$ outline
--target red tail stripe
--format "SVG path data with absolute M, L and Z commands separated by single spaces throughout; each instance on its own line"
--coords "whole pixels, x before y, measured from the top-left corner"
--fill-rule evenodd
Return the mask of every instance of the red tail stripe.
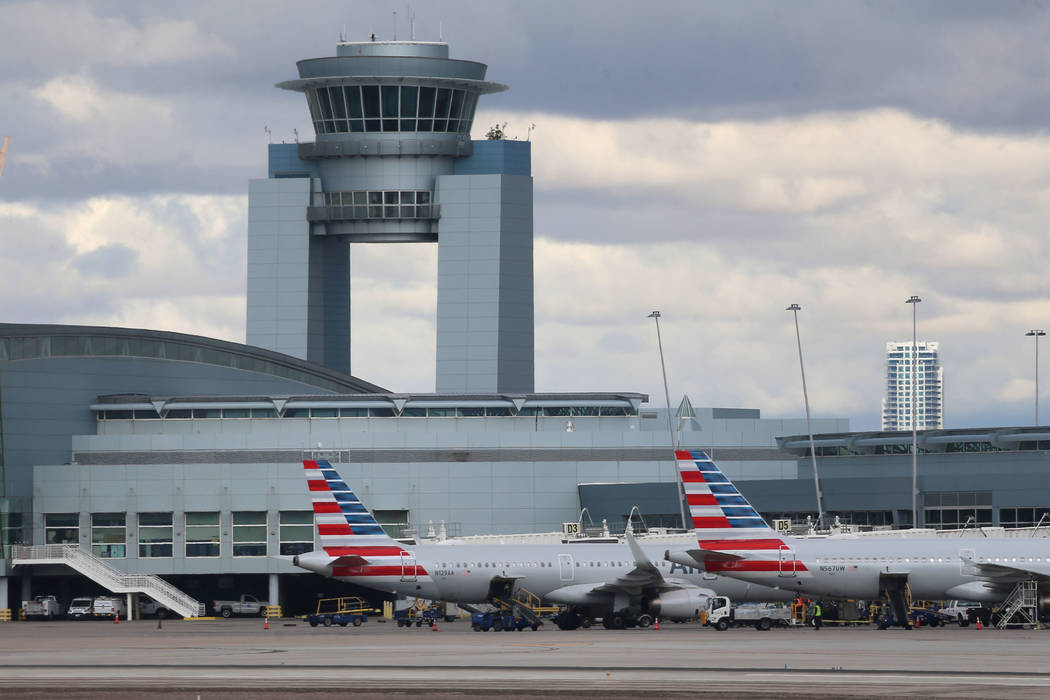
M 324 502 L 313 502 L 313 509 L 315 513 L 341 513 L 341 507 L 336 501 Z
M 706 570 L 710 572 L 726 571 L 731 572 L 778 572 L 788 573 L 809 571 L 801 561 L 758 561 L 742 560 L 740 561 L 705 561 Z
M 697 470 L 688 470 L 686 471 L 681 471 L 680 474 L 682 481 L 688 483 L 705 483 L 701 473 Z
M 308 480 L 308 487 L 310 491 L 330 491 L 327 481 L 322 479 L 323 480 Z
M 350 535 L 354 534 L 349 525 L 345 523 L 334 523 L 330 524 L 320 523 L 317 526 L 319 534 L 323 536 L 326 535 Z
M 711 529 L 729 529 L 731 526 L 727 518 L 720 516 L 710 516 L 708 517 L 694 517 L 693 520 L 694 528 Z
M 303 460 L 304 469 L 319 469 L 318 463 L 314 460 Z
M 403 567 L 399 565 L 387 566 L 370 566 L 366 565 L 357 567 L 333 567 L 333 576 L 358 577 L 381 576 L 392 576 L 402 577 L 411 576 L 425 576 L 428 574 L 422 566 L 413 566 Z
M 716 498 L 713 494 L 687 494 L 687 501 L 689 505 L 706 506 L 714 506 L 718 505 Z
M 681 460 L 688 460 L 692 461 L 693 459 L 692 455 L 687 451 L 680 450 L 676 450 L 675 455 L 676 453 L 676 459 Z
M 714 540 L 699 540 L 699 544 L 702 549 L 717 550 L 776 550 L 787 546 L 781 539 L 716 539 Z
M 324 551 L 331 556 L 338 556 L 355 555 L 363 557 L 376 556 L 400 556 L 403 554 L 410 556 L 408 552 L 397 546 L 331 546 L 324 547 Z

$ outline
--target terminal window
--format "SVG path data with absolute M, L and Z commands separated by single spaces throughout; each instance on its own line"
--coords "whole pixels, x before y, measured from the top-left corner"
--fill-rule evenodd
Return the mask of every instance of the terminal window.
M 126 554 L 126 513 L 95 513 L 91 515 L 92 523 L 91 531 L 92 553 L 96 556 L 102 558 L 124 558 Z
M 1038 525 L 1050 525 L 1050 507 L 1004 507 L 999 509 L 999 524 L 1004 527 L 1009 528 L 1034 527 Z
M 45 527 L 45 543 L 50 544 L 79 544 L 79 513 L 49 513 L 44 515 Z
M 258 512 L 244 511 L 244 512 L 232 512 L 233 552 L 233 557 L 261 557 L 267 555 L 267 515 L 265 511 Z
M 220 535 L 219 520 L 220 514 L 216 512 L 186 512 L 185 516 L 186 546 L 186 557 L 218 557 L 220 553 Z
M 312 511 L 280 511 L 280 555 L 293 556 L 314 550 L 314 536 L 313 515 Z
M 139 558 L 170 558 L 173 554 L 173 516 L 171 512 L 160 512 L 158 513 L 138 513 L 138 520 Z

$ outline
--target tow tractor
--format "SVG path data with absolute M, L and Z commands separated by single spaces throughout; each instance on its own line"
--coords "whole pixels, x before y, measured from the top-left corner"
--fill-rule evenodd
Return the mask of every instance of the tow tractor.
M 394 613 L 394 619 L 399 627 L 407 628 L 412 627 L 432 626 L 440 616 L 440 612 L 437 606 L 433 605 L 425 607 L 418 607 L 414 605 L 406 609 L 396 610 Z
M 318 601 L 316 613 L 304 617 L 311 627 L 322 625 L 328 628 L 334 624 L 345 627 L 349 624 L 357 627 L 367 620 L 369 615 L 374 615 L 379 613 L 360 597 L 339 597 L 322 599 Z

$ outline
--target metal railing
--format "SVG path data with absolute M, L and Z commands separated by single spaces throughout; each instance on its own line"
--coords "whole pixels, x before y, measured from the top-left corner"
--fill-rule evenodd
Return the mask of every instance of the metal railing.
M 101 559 L 83 550 L 76 544 L 48 544 L 50 545 L 11 546 L 12 565 L 54 563 L 67 565 L 115 593 L 146 593 L 157 602 L 186 617 L 199 617 L 204 615 L 204 605 L 161 578 L 154 575 L 144 574 L 130 574 L 120 571 Z

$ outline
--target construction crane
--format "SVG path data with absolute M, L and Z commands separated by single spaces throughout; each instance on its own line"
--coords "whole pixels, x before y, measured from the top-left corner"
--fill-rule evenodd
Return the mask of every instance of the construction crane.
M 2 175 L 4 163 L 5 161 L 7 148 L 10 141 L 10 137 L 5 137 L 4 140 L 3 145 L 0 149 L 0 175 Z

